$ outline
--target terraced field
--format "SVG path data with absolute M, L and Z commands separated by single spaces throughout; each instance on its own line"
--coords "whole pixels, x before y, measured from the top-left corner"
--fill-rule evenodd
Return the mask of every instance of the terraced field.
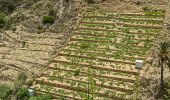
M 40 70 L 43 70 L 46 65 L 47 65 L 49 60 L 51 57 L 50 55 L 54 53 L 57 46 L 64 40 L 61 40 L 61 38 L 63 35 L 64 34 L 59 34 L 57 35 L 53 33 L 36 34 L 28 33 L 24 31 L 18 31 L 14 32 L 10 31 L 6 31 L 3 35 L 2 33 L 2 40 L 3 40 L 0 47 L 0 61 L 1 69 L 0 67 L 1 72 L 0 77 L 1 77 L 0 82 L 1 84 L 5 83 L 9 83 L 14 80 L 18 73 L 20 72 L 24 72 L 30 76 L 36 76 L 42 73 Z
M 135 84 L 137 80 L 140 73 L 135 68 L 135 60 L 139 59 L 141 60 L 145 60 L 145 56 L 147 52 L 153 45 L 153 41 L 157 39 L 161 35 L 162 25 L 164 17 L 165 12 L 161 10 L 157 10 L 140 13 L 120 13 L 108 12 L 92 9 L 94 10 L 88 10 L 77 29 L 71 38 L 69 43 L 60 51 L 56 57 L 49 62 L 48 70 L 44 72 L 42 76 L 36 79 L 35 84 L 31 87 L 39 93 L 51 93 L 54 97 L 58 99 L 75 100 L 80 100 L 89 98 L 89 100 L 93 99 L 98 100 L 121 100 L 130 98 L 136 84 Z

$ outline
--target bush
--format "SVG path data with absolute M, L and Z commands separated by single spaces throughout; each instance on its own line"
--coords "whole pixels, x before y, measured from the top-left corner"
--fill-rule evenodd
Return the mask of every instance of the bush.
M 89 4 L 94 4 L 96 2 L 93 0 L 87 0 L 85 1 Z
M 80 69 L 78 69 L 74 71 L 74 76 L 79 76 L 80 74 Z
M 15 10 L 16 6 L 16 2 L 18 1 L 12 0 L 14 1 L 10 0 L 11 1 L 5 0 L 0 0 L 0 5 L 1 3 L 0 7 L 0 11 L 1 11 L 7 14 L 11 13 Z
M 71 0 L 65 0 L 66 4 L 67 3 Z
M 5 16 L 6 18 L 5 14 L 1 13 L 0 14 L 0 28 L 3 28 L 5 25 L 6 23 Z
M 11 24 L 11 18 L 2 13 L 0 13 L 0 28 L 5 28 L 3 27 L 9 28 Z
M 12 88 L 11 90 L 8 86 L 2 85 L 0 85 L 0 100 L 2 99 L 3 100 L 7 100 L 8 97 L 11 93 L 12 95 Z
M 19 88 L 16 94 L 19 100 L 24 100 L 24 98 L 29 97 L 29 93 L 27 88 Z
M 44 16 L 43 19 L 43 24 L 48 24 L 46 23 L 53 24 L 55 20 L 55 17 L 53 16 Z
M 13 3 L 9 3 L 11 4 L 8 4 L 7 10 L 8 8 L 8 13 L 12 13 L 15 9 L 16 7 Z
M 33 82 L 33 80 L 29 80 L 24 83 L 28 85 L 28 86 L 32 86 Z

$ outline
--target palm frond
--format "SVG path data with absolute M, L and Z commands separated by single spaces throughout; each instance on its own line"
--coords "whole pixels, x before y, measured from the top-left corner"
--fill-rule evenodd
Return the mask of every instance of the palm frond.
M 167 49 L 170 45 L 170 43 L 164 42 L 162 42 L 160 46 L 162 50 L 163 50 Z
M 167 55 L 165 58 L 167 62 L 167 65 L 170 71 L 170 59 Z
M 166 55 L 168 52 L 168 50 L 170 46 L 170 44 L 166 42 L 162 42 L 160 45 L 160 49 L 161 55 Z

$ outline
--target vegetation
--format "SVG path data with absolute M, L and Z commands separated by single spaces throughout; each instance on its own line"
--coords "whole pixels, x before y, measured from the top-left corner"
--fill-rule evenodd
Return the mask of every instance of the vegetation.
M 168 81 L 164 83 L 164 90 L 162 94 L 162 98 L 166 100 L 169 100 L 170 98 L 170 82 Z
M 0 92 L 2 92 L 2 96 L 0 96 L 0 98 L 7 99 L 7 98 L 10 99 L 11 97 L 15 97 L 17 99 L 22 100 L 26 100 L 24 99 L 29 98 L 29 93 L 27 88 L 23 87 L 24 83 L 27 78 L 27 76 L 23 73 L 19 73 L 17 79 L 16 81 L 15 79 L 14 86 L 12 87 L 10 87 L 3 85 L 0 86 L 1 87 Z
M 1 10 L 0 11 L 2 11 L 7 14 L 11 13 L 15 10 L 16 6 L 17 5 L 13 2 L 12 1 L 12 0 L 11 1 L 1 0 L 0 3 L 1 4 L 0 7 Z
M 18 88 L 17 92 L 16 93 L 18 99 L 23 100 L 24 100 L 29 97 L 29 93 L 27 88 Z
M 48 94 L 44 94 L 44 95 L 36 97 L 30 97 L 30 99 L 28 100 L 52 100 L 52 95 Z
M 65 0 L 66 4 L 67 3 L 71 0 Z
M 29 86 L 32 85 L 33 81 L 34 80 L 30 80 L 26 81 L 27 77 L 26 74 L 22 73 L 19 73 L 17 79 L 16 81 L 15 79 L 14 86 L 10 87 L 6 85 L 0 85 L 0 100 L 2 99 L 3 100 L 11 100 L 11 98 L 15 98 L 15 100 L 52 100 L 52 95 L 48 94 L 42 95 L 43 96 L 34 97 L 30 97 L 30 95 L 28 89 L 29 88 L 26 88 L 25 84 Z
M 117 100 L 128 99 L 130 92 L 131 94 L 133 89 L 137 96 L 138 96 L 140 92 L 140 86 L 138 77 L 139 72 L 134 69 L 134 63 L 136 59 L 140 59 L 144 60 L 147 51 L 151 48 L 153 44 L 153 40 L 157 38 L 157 33 L 161 32 L 161 27 L 162 26 L 158 25 L 164 21 L 152 19 L 154 18 L 159 19 L 163 18 L 163 16 L 159 16 L 157 13 L 162 11 L 150 11 L 154 14 L 151 15 L 147 14 L 137 15 L 133 15 L 114 13 L 110 13 L 99 11 L 93 11 L 95 12 L 89 10 L 84 16 L 73 37 L 71 37 L 70 41 L 66 47 L 61 51 L 55 59 L 48 64 L 53 64 L 48 68 L 53 70 L 53 74 L 46 73 L 42 78 L 37 78 L 36 83 L 41 87 L 35 87 L 35 89 L 49 93 L 59 95 L 63 98 L 67 98 L 84 99 L 91 100 L 99 98 L 104 99 L 108 98 L 109 99 Z M 114 25 L 115 22 L 120 23 L 124 26 L 119 28 Z M 111 23 L 105 23 L 109 21 Z M 121 92 L 114 92 L 119 91 Z
M 4 27 L 6 23 L 6 18 L 5 20 L 6 15 L 2 13 L 0 13 L 0 28 L 3 28 Z
M 32 86 L 32 85 L 34 81 L 35 80 L 27 80 L 25 83 L 26 85 L 31 86 Z
M 138 59 L 145 60 L 146 54 L 153 45 L 153 41 L 157 39 L 162 29 L 163 20 L 166 12 L 162 10 L 154 10 L 147 7 L 143 8 L 144 12 L 136 13 L 115 13 L 103 11 L 96 7 L 91 9 L 91 5 L 85 14 L 74 32 L 74 36 L 70 37 L 67 45 L 62 48 L 62 51 L 58 50 L 60 45 L 64 43 L 64 38 L 68 37 L 68 34 L 52 34 L 62 30 L 53 28 L 60 26 L 64 19 L 57 20 L 57 6 L 51 6 L 53 0 L 49 2 L 47 1 L 40 1 L 30 9 L 23 13 L 18 12 L 24 10 L 24 8 L 13 14 L 12 17 L 17 17 L 15 21 L 21 20 L 21 23 L 13 24 L 13 25 L 19 25 L 11 29 L 14 33 L 8 35 L 9 31 L 4 32 L 7 42 L 7 43 L 12 41 L 13 37 L 18 37 L 22 34 L 21 38 L 22 42 L 18 41 L 23 48 L 17 49 L 13 52 L 8 51 L 7 54 L 2 52 L 4 58 L 2 62 L 6 63 L 10 62 L 9 66 L 12 66 L 19 70 L 28 70 L 29 67 L 29 73 L 39 77 L 35 79 L 29 79 L 25 73 L 19 73 L 16 80 L 14 82 L 13 86 L 9 87 L 5 85 L 0 85 L 0 99 L 10 99 L 12 98 L 18 100 L 51 100 L 56 97 L 60 100 L 70 99 L 81 100 L 95 100 L 99 99 L 103 100 L 107 99 L 112 100 L 122 100 L 131 99 L 138 100 L 140 92 L 141 85 L 139 77 L 139 71 L 135 67 L 135 61 Z M 161 78 L 159 95 L 164 96 L 167 100 L 169 93 L 169 83 L 164 81 L 164 68 L 170 65 L 170 60 L 168 56 L 168 52 L 169 44 L 165 42 L 161 44 L 159 53 L 161 72 Z M 0 29 L 10 25 L 10 18 L 7 16 L 21 3 L 8 3 L 6 14 L 0 13 Z M 72 9 L 78 10 L 77 12 L 83 12 L 78 9 L 79 5 L 75 7 L 69 4 L 74 3 L 69 0 L 64 0 L 63 4 L 58 3 L 62 13 L 61 15 L 67 16 L 66 11 L 72 11 Z M 37 93 L 44 94 L 43 96 L 30 97 L 28 88 L 34 89 Z M 45 66 L 48 65 L 42 73 L 30 71 L 37 66 Z M 65 20 L 69 20 L 67 26 L 74 24 L 73 20 L 75 21 L 77 17 L 71 20 L 68 16 Z M 41 21 L 44 25 L 31 18 L 38 19 L 37 16 L 42 17 Z M 92 4 L 96 2 L 96 0 L 85 0 L 88 4 Z M 36 31 L 39 33 L 46 33 L 44 34 L 28 34 Z M 57 56 L 51 57 L 48 55 L 52 55 L 57 52 Z M 40 10 L 35 8 L 42 8 L 43 12 L 39 13 Z M 18 56 L 20 53 L 20 57 L 14 59 L 13 56 Z M 68 30 L 64 27 L 61 27 L 68 31 L 74 28 L 72 27 Z M 131 93 L 135 93 L 135 96 L 131 98 Z M 26 38 L 27 42 L 23 41 L 22 37 Z M 28 54 L 22 58 L 22 53 Z M 24 48 L 27 44 L 31 48 Z M 23 60 L 24 57 L 28 57 L 30 59 Z M 141 2 L 136 2 L 137 5 L 141 5 Z M 12 42 L 8 48 L 13 47 Z M 41 57 L 36 57 L 33 55 L 41 55 Z M 48 3 L 46 8 L 43 3 Z M 17 50 L 21 50 L 24 52 L 16 52 Z M 28 68 L 24 68 L 18 65 L 22 65 Z M 23 20 L 28 19 L 30 23 Z M 41 15 L 45 13 L 47 9 L 46 15 Z M 24 7 L 29 6 L 23 4 Z M 59 41 L 59 45 L 55 43 Z M 8 56 L 9 52 L 12 56 Z M 53 24 L 56 26 L 49 26 Z M 47 54 L 48 59 L 45 58 Z M 17 61 L 15 67 L 15 60 Z M 69 1 L 70 3 L 64 3 Z M 56 49 L 52 52 L 55 47 Z M 61 6 L 63 6 L 64 10 Z M 35 1 L 39 0 L 32 0 Z M 17 32 L 22 31 L 24 32 Z
M 53 24 L 56 18 L 53 16 L 44 16 L 43 19 L 43 24 L 48 24 L 46 23 L 50 24 Z
M 10 87 L 4 85 L 0 85 L 0 99 L 4 99 L 3 100 L 7 99 L 10 94 L 12 94 L 12 90 L 13 91 Z
M 168 66 L 170 68 L 169 64 L 170 66 L 170 58 L 168 56 L 169 51 L 170 47 L 170 44 L 165 42 L 162 42 L 160 45 L 159 55 L 160 59 L 161 74 L 160 83 L 160 89 L 158 93 L 158 96 L 162 96 L 162 94 L 165 90 L 163 89 L 165 89 L 164 82 L 164 69 L 165 65 L 164 67 L 165 63 L 167 67 Z
M 93 0 L 84 0 L 89 4 L 94 4 L 96 2 Z

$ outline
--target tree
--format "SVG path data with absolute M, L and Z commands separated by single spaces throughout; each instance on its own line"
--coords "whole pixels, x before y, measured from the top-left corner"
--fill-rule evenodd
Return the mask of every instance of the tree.
M 169 51 L 167 50 L 170 48 L 170 44 L 166 42 L 162 42 L 160 45 L 159 52 L 159 65 L 161 68 L 161 75 L 160 79 L 161 77 L 160 84 L 160 88 L 158 94 L 158 96 L 160 96 L 164 88 L 164 76 L 163 78 L 164 74 L 164 67 L 165 63 L 170 69 L 170 60 L 168 56 Z

